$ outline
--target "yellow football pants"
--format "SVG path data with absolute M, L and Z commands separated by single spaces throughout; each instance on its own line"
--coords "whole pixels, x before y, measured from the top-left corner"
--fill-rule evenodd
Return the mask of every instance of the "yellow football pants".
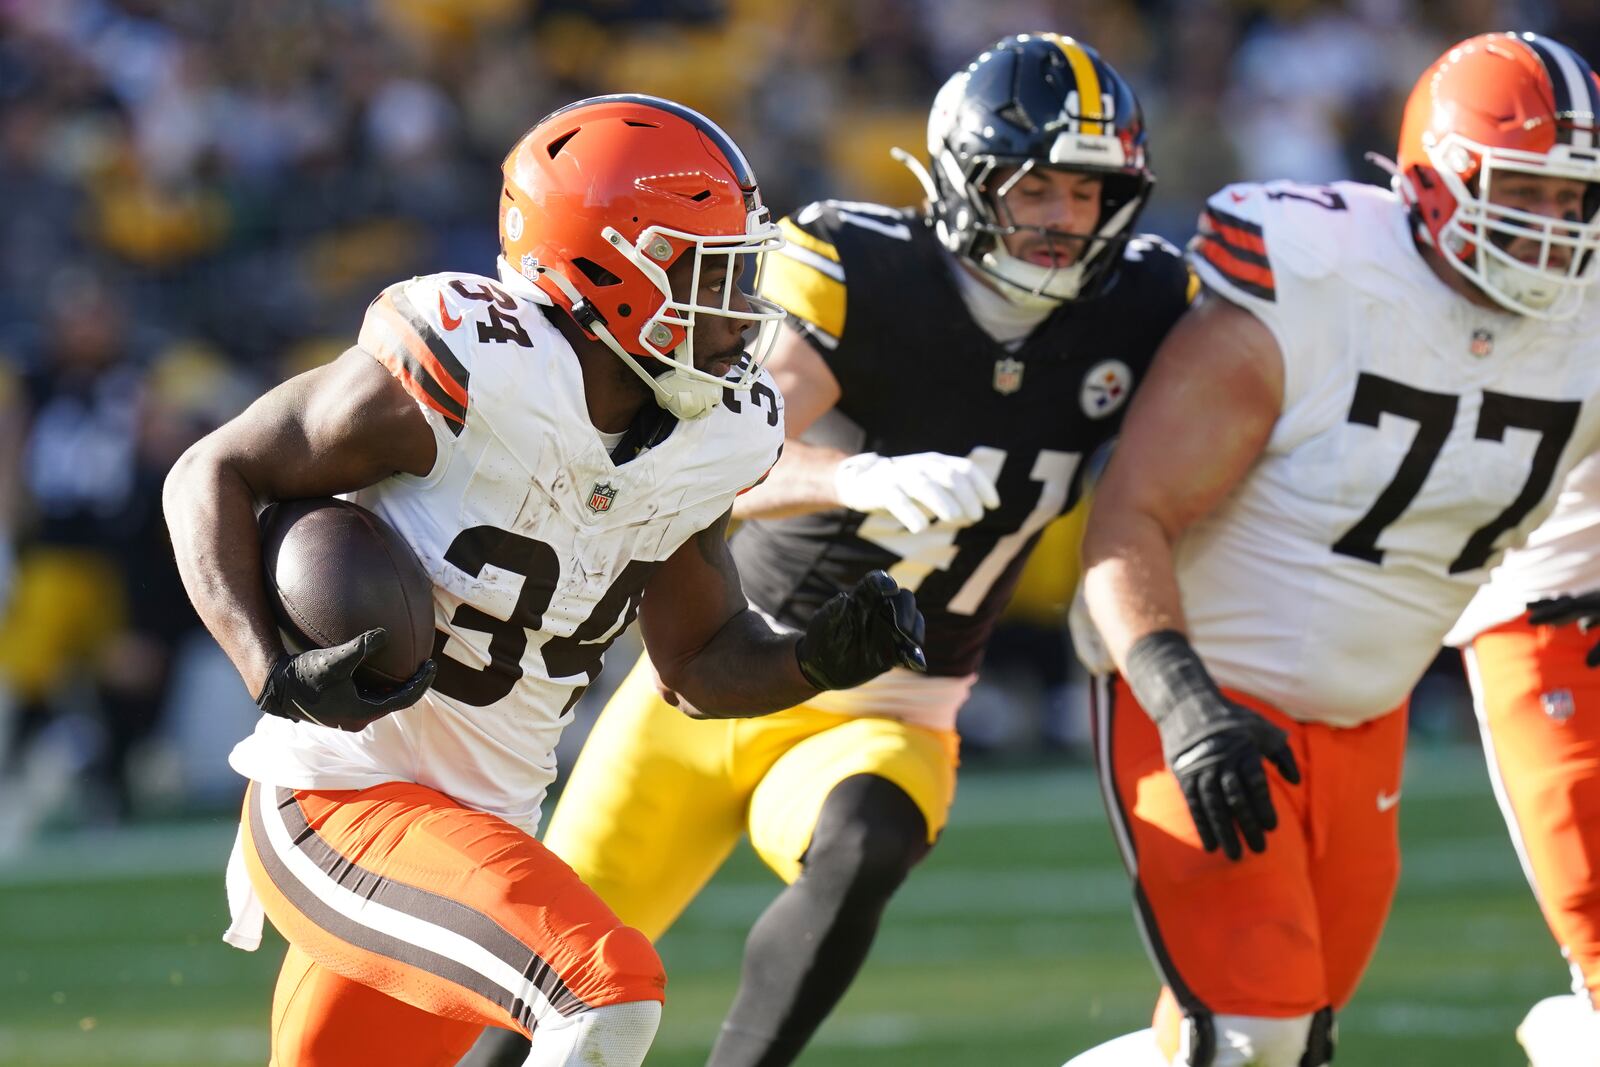
M 863 773 L 881 776 L 905 790 L 924 815 L 931 843 L 943 829 L 954 795 L 959 742 L 956 733 L 911 726 L 890 719 L 844 716 L 801 706 L 756 719 L 693 720 L 659 698 L 648 657 L 642 657 L 601 714 L 577 761 L 543 840 L 627 923 L 658 940 L 710 879 L 746 830 L 757 853 L 787 883 L 797 878 L 824 801 L 839 781 Z
M 23 703 L 48 699 L 67 679 L 71 671 L 91 668 L 108 641 L 123 627 L 126 611 L 122 580 L 113 562 L 101 553 L 88 549 L 37 547 L 26 552 L 19 561 L 11 601 L 0 619 L 0 679 Z

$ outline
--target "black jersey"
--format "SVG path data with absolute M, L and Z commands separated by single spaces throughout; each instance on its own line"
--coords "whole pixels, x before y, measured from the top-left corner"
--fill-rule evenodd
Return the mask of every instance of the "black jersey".
M 1071 508 L 1080 497 L 1087 458 L 1117 432 L 1130 391 L 1144 375 L 1157 347 L 1192 295 L 1190 277 L 1178 250 L 1156 237 L 1134 239 L 1113 288 L 1096 300 L 1061 305 L 1013 352 L 993 340 L 971 317 L 950 271 L 958 268 L 918 212 L 830 200 L 807 207 L 781 223 L 790 245 L 765 265 L 761 293 L 783 305 L 835 374 L 842 393 L 837 405 L 802 435 L 810 443 L 891 456 L 932 451 L 970 457 L 993 478 L 1002 502 L 972 526 L 938 522 L 915 536 L 889 516 L 838 510 L 744 524 L 731 541 L 745 591 L 755 605 L 792 626 L 803 627 L 820 603 L 881 566 L 914 592 L 927 623 L 925 647 L 930 674 L 959 676 L 973 672 L 1042 527 Z

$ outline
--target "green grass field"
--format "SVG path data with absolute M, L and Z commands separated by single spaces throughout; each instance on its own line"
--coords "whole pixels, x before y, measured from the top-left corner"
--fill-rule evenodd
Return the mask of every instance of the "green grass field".
M 975 769 L 964 775 L 953 821 L 943 841 L 893 904 L 872 959 L 803 1062 L 834 1067 L 1059 1066 L 1070 1054 L 1145 1023 L 1156 986 L 1131 921 L 1125 883 L 1087 767 L 1021 770 Z M 97 836 L 59 835 L 0 868 L 0 1064 L 18 1067 L 211 1067 L 265 1063 L 268 1002 L 281 942 L 247 955 L 216 939 L 226 922 L 221 876 L 234 830 L 221 819 Z M 1357 1000 L 1342 1018 L 1340 1065 L 1430 1067 L 1522 1067 L 1511 1031 L 1533 999 L 1565 989 L 1565 972 L 1536 911 L 1499 818 L 1476 749 L 1419 751 L 1408 770 L 1402 820 L 1406 870 L 1386 936 Z M 662 944 L 670 978 L 668 1006 L 650 1065 L 700 1065 L 733 990 L 745 930 L 775 889 L 775 879 L 742 850 Z

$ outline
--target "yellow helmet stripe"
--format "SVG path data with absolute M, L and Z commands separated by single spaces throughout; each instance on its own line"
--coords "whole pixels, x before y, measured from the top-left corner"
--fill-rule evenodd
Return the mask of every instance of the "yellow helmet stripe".
M 1084 134 L 1104 134 L 1100 80 L 1094 62 L 1085 50 L 1071 38 L 1052 35 L 1055 42 L 1066 56 L 1077 85 L 1080 112 L 1082 117 L 1080 132 Z

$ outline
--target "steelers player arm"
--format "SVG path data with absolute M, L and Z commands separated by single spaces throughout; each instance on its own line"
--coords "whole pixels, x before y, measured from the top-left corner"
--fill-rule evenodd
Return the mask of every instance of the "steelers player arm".
M 726 514 L 681 546 L 653 574 L 645 590 L 639 614 L 642 637 L 668 699 L 695 718 L 733 718 L 757 716 L 800 704 L 824 689 L 855 687 L 895 665 L 923 669 L 923 621 L 910 592 L 899 589 L 884 571 L 872 571 L 847 592 L 838 594 L 819 609 L 803 632 L 781 626 L 749 607 L 726 538 L 730 514 Z
M 1277 820 L 1262 760 L 1272 761 L 1289 782 L 1300 778 L 1284 731 L 1263 717 L 1225 697 L 1188 642 L 1172 548 L 1186 528 L 1211 511 L 1241 482 L 1263 451 L 1282 408 L 1284 363 L 1274 333 L 1250 311 L 1214 294 L 1186 313 L 1161 345 L 1148 378 L 1131 405 L 1120 439 L 1098 488 L 1083 545 L 1086 603 L 1113 659 L 1160 733 L 1164 757 L 1179 783 L 1206 852 L 1221 848 L 1230 859 L 1242 859 L 1241 838 L 1253 852 L 1262 852 Z
M 936 520 L 970 525 L 1000 503 L 992 479 L 969 458 L 933 452 L 888 457 L 872 452 L 854 454 L 804 441 L 803 434 L 850 391 L 855 368 L 873 359 L 871 342 L 849 331 L 848 246 L 841 246 L 851 214 L 830 203 L 812 204 L 779 222 L 788 244 L 764 264 L 761 294 L 783 306 L 790 318 L 766 366 L 785 398 L 787 439 L 784 453 L 766 480 L 736 501 L 734 515 L 738 520 L 783 517 L 841 508 L 890 514 L 914 534 Z
M 416 401 L 387 369 L 362 348 L 353 347 L 333 362 L 298 375 L 267 392 L 240 415 L 190 447 L 176 463 L 164 483 L 163 504 L 181 577 L 199 616 L 233 662 L 252 696 L 264 693 L 270 676 L 286 655 L 266 599 L 256 509 L 270 501 L 331 495 L 360 489 L 399 472 L 425 476 L 435 462 L 435 436 Z

